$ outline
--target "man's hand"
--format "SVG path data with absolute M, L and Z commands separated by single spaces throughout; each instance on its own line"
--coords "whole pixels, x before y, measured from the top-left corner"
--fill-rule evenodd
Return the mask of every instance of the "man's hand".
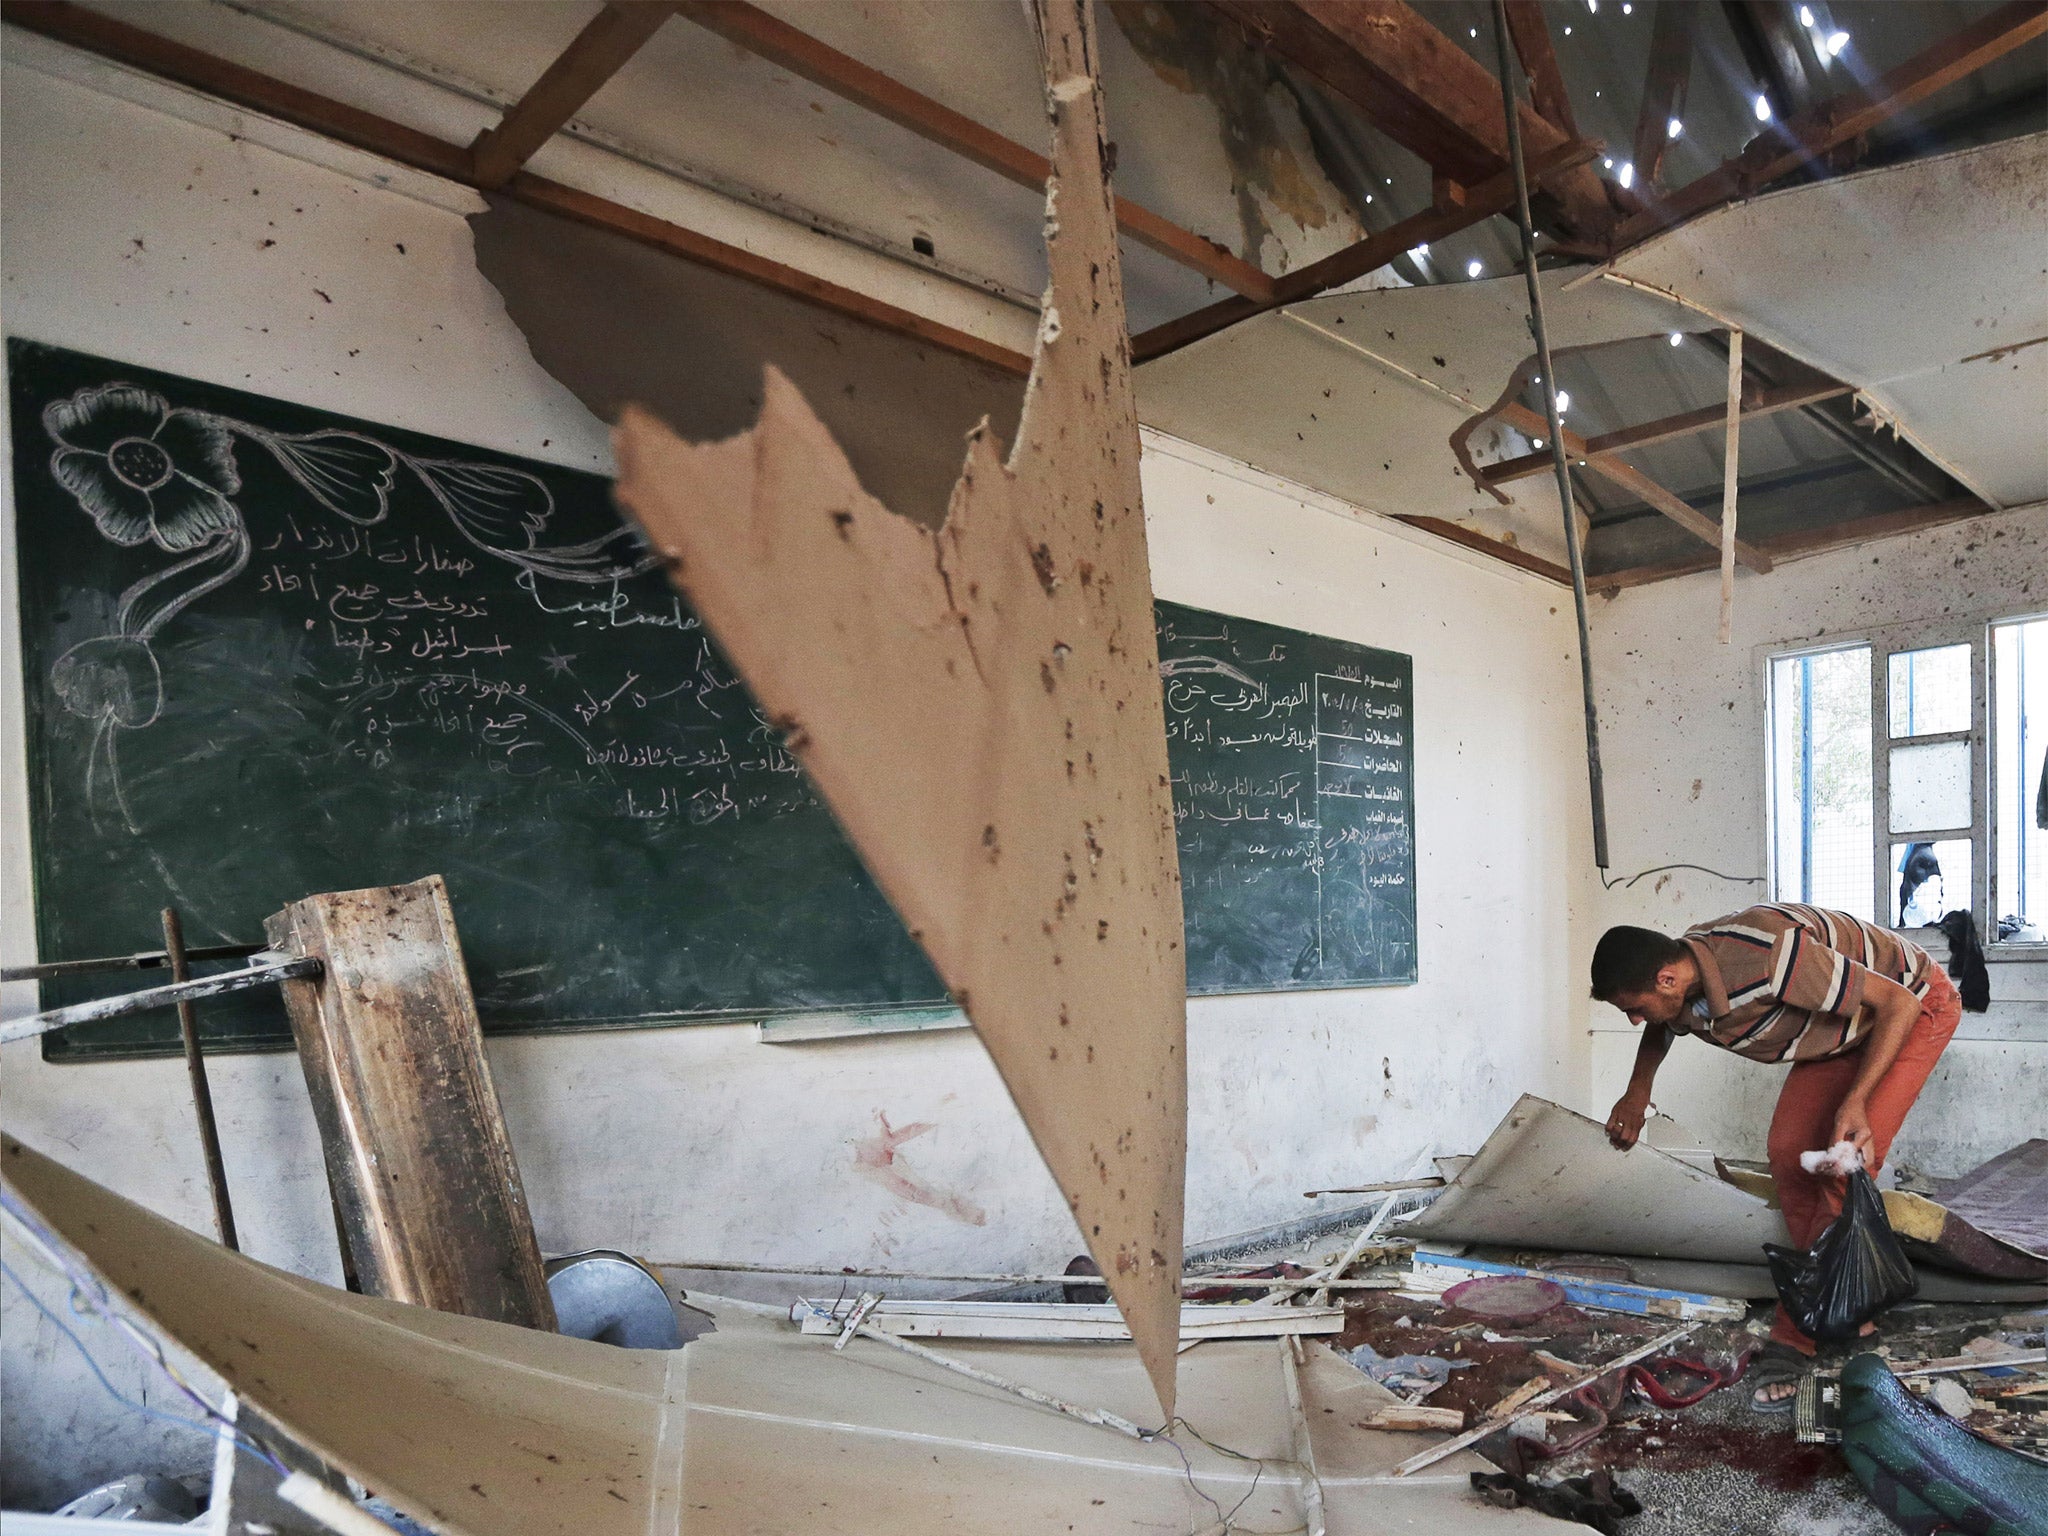
M 1874 1134 L 1869 1122 L 1867 1106 L 1861 1099 L 1852 1096 L 1844 1101 L 1837 1112 L 1829 1145 L 1851 1141 L 1863 1156 L 1866 1164 L 1870 1162 L 1870 1149 L 1874 1141 Z
M 1606 1130 L 1611 1144 L 1622 1151 L 1631 1148 L 1639 1139 L 1649 1106 L 1648 1099 L 1625 1094 L 1616 1103 L 1606 1123 Z

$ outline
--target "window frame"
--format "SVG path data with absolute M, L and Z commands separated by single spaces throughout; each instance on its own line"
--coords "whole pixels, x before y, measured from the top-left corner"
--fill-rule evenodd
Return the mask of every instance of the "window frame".
M 1993 701 L 1996 696 L 1994 628 L 2048 618 L 2048 610 L 1973 618 L 1941 617 L 1900 622 L 1757 646 L 1752 654 L 1762 681 L 1764 758 L 1763 852 L 1769 892 L 1776 901 L 1780 887 L 1774 799 L 1776 742 L 1772 724 L 1771 665 L 1778 660 L 1868 648 L 1871 660 L 1871 823 L 1873 870 L 1872 910 L 1890 928 L 1897 882 L 1892 853 L 1893 842 L 1967 840 L 1972 851 L 1969 899 L 1989 960 L 2038 961 L 2048 959 L 2048 942 L 2000 941 L 1996 938 L 1993 775 L 1997 758 Z M 1895 747 L 1929 745 L 1966 740 L 1970 746 L 1971 821 L 1967 826 L 1894 833 L 1891 829 L 1891 752 Z M 1890 667 L 1892 655 L 1965 644 L 1970 652 L 1970 723 L 1966 730 L 1893 737 L 1890 716 Z M 1909 939 L 1922 930 L 1893 928 Z
M 2048 621 L 2048 608 L 1997 617 L 1983 622 L 1986 664 L 1981 682 L 1986 694 L 1986 730 L 1983 792 L 1985 809 L 1983 815 L 1987 828 L 1986 867 L 1984 872 L 1986 900 L 1982 910 L 1991 914 L 1985 941 L 1987 957 L 2048 961 L 2048 941 L 2001 941 L 1996 938 L 1995 879 L 1995 840 L 1997 828 L 1993 808 L 1995 791 L 2000 787 L 1994 782 L 1999 744 L 1995 706 L 1998 685 L 1996 648 L 1992 643 L 1992 631 L 2010 625 Z M 2022 759 L 2019 766 L 2024 779 L 2028 764 Z

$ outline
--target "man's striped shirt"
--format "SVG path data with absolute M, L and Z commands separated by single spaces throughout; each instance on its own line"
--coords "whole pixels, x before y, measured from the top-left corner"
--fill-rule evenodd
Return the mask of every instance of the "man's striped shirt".
M 1801 904 L 1759 904 L 1688 930 L 1682 937 L 1698 963 L 1703 995 L 1671 1026 L 1753 1059 L 1769 1062 L 1802 1062 L 1842 1055 L 1861 1047 L 1873 1020 L 1862 1004 L 1872 974 L 1892 980 L 1923 999 L 1931 984 L 1932 963 L 1925 951 L 1891 931 L 1842 912 Z

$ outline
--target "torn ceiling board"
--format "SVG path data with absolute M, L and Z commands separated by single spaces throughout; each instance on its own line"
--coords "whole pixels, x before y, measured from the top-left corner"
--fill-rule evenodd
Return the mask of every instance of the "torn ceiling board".
M 632 1351 L 341 1291 L 259 1264 L 143 1209 L 9 1139 L 0 1144 L 0 1172 L 57 1236 L 84 1254 L 100 1277 L 293 1437 L 448 1536 L 629 1536 L 678 1527 L 680 1485 L 657 1458 L 668 1358 L 658 1352 Z M 10 1381 L 10 1398 L 28 1388 Z
M 1494 533 L 1513 532 L 1520 546 L 1553 559 L 1563 559 L 1563 530 L 1553 483 L 1544 476 L 1511 483 L 1512 509 L 1472 484 L 1450 448 L 1450 434 L 1495 402 L 1516 366 L 1531 355 L 1525 283 L 1514 277 L 1421 287 L 1383 288 L 1320 297 L 1243 323 L 1145 365 L 1140 375 L 1140 412 L 1145 423 L 1380 514 L 1444 518 Z M 1565 288 L 1573 272 L 1546 273 L 1546 318 L 1554 349 L 1716 328 L 1716 323 L 1664 297 L 1609 284 Z M 1489 425 L 1472 446 L 1482 463 L 1527 450 L 1522 437 Z
M 2048 498 L 2048 458 L 2039 448 L 2048 432 L 2048 285 L 2041 280 L 2042 216 L 2048 201 L 2048 134 L 2033 135 L 1791 188 L 1709 213 L 1622 256 L 1612 268 L 1620 276 L 1678 296 L 1851 385 L 1913 444 L 1978 494 L 2007 507 Z
M 1104 1274 L 1170 1414 L 1177 1325 L 1185 1146 L 1185 985 L 1182 919 L 1125 326 L 1089 13 L 1079 0 L 1044 0 L 1039 10 L 1054 147 L 1044 226 L 1051 277 L 1015 452 L 1003 463 L 990 433 L 974 439 L 945 526 L 934 535 L 863 494 L 838 446 L 794 387 L 771 370 L 759 425 L 721 444 L 687 446 L 644 412 L 628 411 L 618 435 L 619 496 L 668 559 L 672 575 L 778 728 L 987 1046 Z
M 1954 1180 L 1946 1182 L 1933 1191 L 1933 1198 L 1949 1212 L 1988 1234 L 2036 1258 L 2048 1259 L 2048 1138 L 2035 1138 L 2012 1148 Z
M 238 1395 L 309 1450 L 447 1536 L 733 1536 L 770 1529 L 843 1534 L 1062 1529 L 1105 1536 L 1209 1527 L 1217 1509 L 1239 1505 L 1262 1528 L 1288 1528 L 1303 1517 L 1299 1485 L 1287 1473 L 1293 1429 L 1275 1341 L 1211 1341 L 1186 1357 L 1182 1400 L 1190 1419 L 1221 1452 L 1190 1433 L 1141 1442 L 1059 1415 L 861 1339 L 841 1352 L 786 1325 L 718 1308 L 720 1329 L 675 1352 L 628 1350 L 346 1293 L 272 1269 L 149 1212 L 9 1139 L 0 1145 L 0 1167 L 22 1214 L 142 1315 L 228 1381 Z M 1542 1532 L 1541 1516 L 1492 1510 L 1474 1499 L 1466 1477 L 1487 1464 L 1467 1452 L 1392 1486 L 1385 1471 L 1417 1446 L 1415 1436 L 1357 1430 L 1352 1421 L 1389 1395 L 1318 1345 L 1301 1371 L 1304 1405 L 1333 1533 Z M 1151 1380 L 1131 1353 L 1103 1346 L 960 1343 L 948 1354 L 1062 1398 L 1151 1423 Z
M 1645 1143 L 1625 1152 L 1611 1146 L 1602 1125 L 1535 1096 L 1524 1095 L 1444 1193 L 1415 1218 L 1397 1228 L 1404 1235 L 1586 1252 L 1753 1264 L 1764 1243 L 1791 1243 L 1781 1214 L 1763 1200 Z
M 639 165 L 764 208 L 796 223 L 1029 305 L 1044 285 L 1038 199 L 1032 191 L 678 15 L 660 27 L 535 158 L 536 171 L 582 186 L 605 162 L 568 139 L 608 146 Z M 1293 94 L 1274 81 L 1268 59 L 1236 42 L 1236 68 L 1215 81 L 1162 65 L 1140 53 L 1105 8 L 1099 41 L 1111 113 L 1121 126 L 1118 191 L 1164 218 L 1276 272 L 1328 255 L 1362 233 L 1347 197 L 1323 167 Z M 772 3 L 764 8 L 803 33 L 1023 146 L 1042 147 L 1034 40 L 1023 7 L 901 0 L 885 6 Z M 360 0 L 250 0 L 235 7 L 498 105 L 519 99 L 590 17 L 596 0 L 505 5 L 466 0 L 365 4 Z M 1131 303 L 1140 328 L 1198 307 L 1214 295 L 1201 275 L 1131 239 L 1124 246 Z M 271 70 L 289 69 L 295 58 L 272 49 Z M 307 71 L 294 80 L 319 90 L 324 83 Z
M 922 523 L 942 522 L 969 433 L 985 418 L 1008 432 L 1020 411 L 1025 382 L 987 364 L 840 316 L 733 276 L 680 259 L 623 236 L 492 196 L 489 210 L 470 219 L 478 270 L 497 290 L 540 365 L 599 417 L 612 422 L 627 401 L 637 401 L 691 440 L 711 440 L 743 430 L 761 413 L 763 367 L 772 364 L 795 384 L 841 444 L 868 494 Z
M 1934 1197 L 1892 1188 L 1881 1191 L 1887 1219 L 1913 1258 L 1964 1275 L 1996 1280 L 2048 1282 L 2048 1141 L 2036 1140 L 2019 1146 L 1946 1186 Z M 1776 1205 L 1778 1193 L 1771 1173 L 1756 1166 L 1718 1164 L 1723 1179 Z

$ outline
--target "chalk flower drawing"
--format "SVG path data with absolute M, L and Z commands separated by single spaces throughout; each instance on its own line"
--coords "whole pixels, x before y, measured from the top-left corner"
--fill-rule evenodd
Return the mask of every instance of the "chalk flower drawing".
M 52 472 L 113 543 L 129 547 L 151 540 L 173 554 L 193 550 L 230 531 L 240 518 L 229 498 L 241 488 L 229 434 L 216 420 L 200 413 L 170 409 L 163 397 L 128 384 L 111 384 L 50 404 L 44 414 L 45 427 L 60 446 L 52 459 Z
M 339 428 L 288 434 L 212 412 L 173 406 L 163 395 L 129 382 L 90 387 L 47 406 L 41 419 L 54 444 L 50 472 L 110 542 L 127 548 L 153 544 L 180 559 L 137 580 L 118 596 L 112 631 L 76 644 L 53 664 L 51 684 L 68 711 L 95 724 L 85 779 L 89 802 L 101 772 L 128 827 L 137 832 L 118 773 L 116 733 L 149 727 L 163 711 L 163 677 L 152 641 L 160 629 L 191 603 L 240 576 L 250 560 L 251 536 L 235 498 L 243 488 L 234 450 L 236 437 L 266 452 L 319 507 L 359 527 L 384 522 L 402 469 L 412 475 L 467 543 L 520 569 L 522 586 L 537 597 L 537 578 L 592 584 L 615 582 L 651 569 L 654 559 L 625 524 L 573 544 L 545 542 L 557 507 L 547 483 L 527 471 L 474 461 L 419 457 L 359 432 Z

